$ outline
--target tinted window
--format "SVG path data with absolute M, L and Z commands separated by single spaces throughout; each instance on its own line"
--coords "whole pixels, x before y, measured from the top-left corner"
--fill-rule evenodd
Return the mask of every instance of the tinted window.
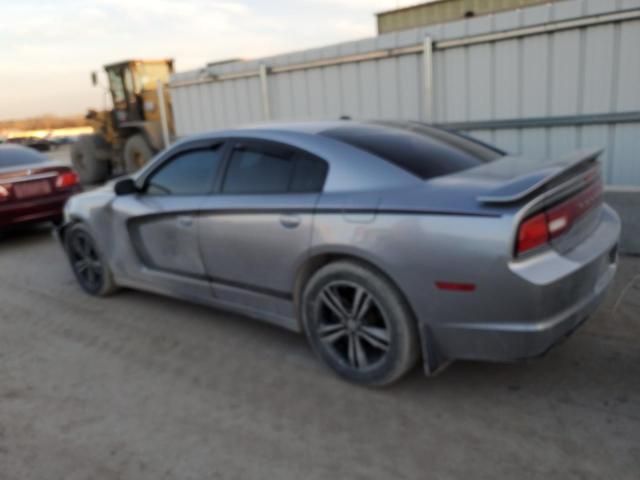
M 391 124 L 350 124 L 321 132 L 322 135 L 330 137 L 369 152 L 391 162 L 421 178 L 426 179 L 453 173 L 480 165 L 501 156 L 500 152 L 468 139 L 449 132 L 417 124 Z
M 306 193 L 320 192 L 323 188 L 327 172 L 327 165 L 325 161 L 308 154 L 300 152 L 296 157 L 296 161 L 293 176 L 291 180 L 290 189 L 291 192 Z
M 207 194 L 211 191 L 215 175 L 220 162 L 220 148 L 216 149 L 194 150 L 182 153 L 176 157 L 151 176 L 147 184 L 147 193 L 154 194 L 197 195 Z
M 0 167 L 5 167 L 26 165 L 40 163 L 44 163 L 48 161 L 48 158 L 26 147 L 11 145 L 0 145 Z
M 250 194 L 275 193 L 309 193 L 322 191 L 327 171 L 327 164 L 322 160 L 304 152 L 294 152 L 288 148 L 268 145 L 263 148 L 259 146 L 237 149 L 233 151 L 222 188 L 223 193 Z
M 371 122 L 379 125 L 392 127 L 414 132 L 440 141 L 455 149 L 461 150 L 486 162 L 491 161 L 501 156 L 506 155 L 506 152 L 494 146 L 481 141 L 466 134 L 440 127 L 436 127 L 426 123 L 416 122 L 403 122 L 381 121 L 379 122 Z
M 256 148 L 235 149 L 232 154 L 225 178 L 222 190 L 225 193 L 282 193 L 287 192 L 293 171 L 294 161 L 290 154 L 264 151 Z

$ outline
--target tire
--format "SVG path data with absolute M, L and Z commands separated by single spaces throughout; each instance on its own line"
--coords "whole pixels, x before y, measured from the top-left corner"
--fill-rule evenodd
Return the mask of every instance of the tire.
M 144 136 L 140 134 L 135 134 L 128 138 L 125 143 L 124 150 L 124 160 L 125 168 L 127 173 L 132 173 L 138 170 L 148 162 L 153 155 L 153 151 L 147 142 Z
M 110 153 L 109 146 L 101 136 L 97 135 L 84 135 L 79 137 L 77 141 L 72 144 L 71 149 L 71 162 L 75 171 L 78 173 L 80 180 L 83 184 L 92 184 L 101 182 L 107 179 L 109 172 L 109 163 Z
M 340 376 L 354 383 L 371 386 L 385 386 L 397 381 L 415 365 L 419 355 L 419 344 L 415 321 L 409 308 L 396 288 L 381 274 L 367 267 L 351 261 L 339 261 L 323 267 L 312 276 L 303 289 L 301 309 L 303 326 L 309 342 L 317 356 Z
M 64 240 L 65 250 L 69 259 L 72 270 L 78 282 L 85 292 L 95 296 L 106 296 L 114 292 L 117 288 L 113 280 L 112 274 L 103 256 L 98 250 L 94 240 L 89 230 L 84 224 L 76 223 L 69 228 L 65 235 Z

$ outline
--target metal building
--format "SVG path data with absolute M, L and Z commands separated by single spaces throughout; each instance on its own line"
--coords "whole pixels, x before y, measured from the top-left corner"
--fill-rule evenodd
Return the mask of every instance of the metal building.
M 268 120 L 335 119 L 343 115 L 359 118 L 413 119 L 443 124 L 465 130 L 517 154 L 521 153 L 533 159 L 555 158 L 578 148 L 604 147 L 603 168 L 608 184 L 640 186 L 640 0 L 566 0 L 522 9 L 382 35 L 378 37 L 250 61 L 225 64 L 176 74 L 172 77 L 171 92 L 178 135 Z
M 378 34 L 380 34 L 420 27 L 441 23 L 506 11 L 561 0 L 431 0 L 433 1 L 382 12 L 376 14 Z

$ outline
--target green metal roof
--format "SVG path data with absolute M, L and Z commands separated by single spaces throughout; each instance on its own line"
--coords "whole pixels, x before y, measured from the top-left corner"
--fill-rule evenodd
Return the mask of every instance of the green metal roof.
M 434 24 L 459 20 L 467 17 L 478 16 L 557 1 L 562 0 L 436 0 L 434 1 L 382 12 L 376 14 L 379 34 L 409 29 Z

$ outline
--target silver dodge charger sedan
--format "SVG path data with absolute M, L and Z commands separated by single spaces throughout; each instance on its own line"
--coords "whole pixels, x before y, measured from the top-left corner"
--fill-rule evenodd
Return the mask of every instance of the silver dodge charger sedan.
M 418 122 L 360 122 L 346 121 L 267 125 L 209 133 L 178 141 L 134 175 L 69 199 L 59 234 L 80 286 L 92 295 L 107 295 L 119 287 L 133 287 L 226 309 L 304 333 L 316 354 L 338 374 L 354 382 L 370 385 L 386 385 L 402 377 L 420 358 L 428 375 L 457 359 L 509 361 L 540 355 L 576 329 L 598 305 L 614 275 L 620 222 L 613 210 L 603 203 L 598 151 L 583 151 L 546 163 L 527 161 L 470 138 Z

